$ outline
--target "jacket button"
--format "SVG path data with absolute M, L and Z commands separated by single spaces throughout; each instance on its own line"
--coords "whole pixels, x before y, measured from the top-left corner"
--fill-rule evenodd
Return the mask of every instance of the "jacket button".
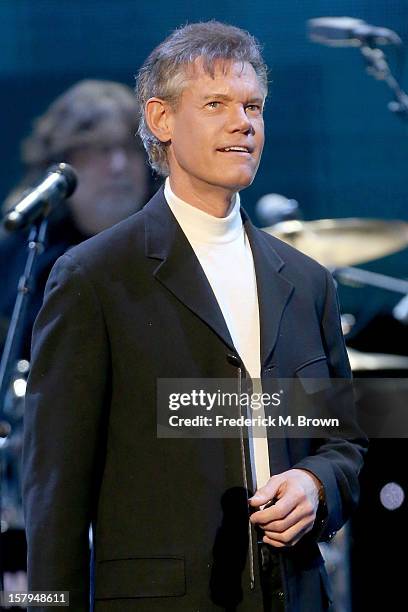
M 227 357 L 227 362 L 236 367 L 241 367 L 241 361 L 238 356 L 237 356 L 233 354 L 228 354 Z

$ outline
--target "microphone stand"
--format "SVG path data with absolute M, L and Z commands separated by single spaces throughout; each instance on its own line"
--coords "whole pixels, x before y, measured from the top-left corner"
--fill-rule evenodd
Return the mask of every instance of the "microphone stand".
M 34 283 L 33 274 L 34 264 L 38 255 L 44 251 L 47 231 L 48 221 L 47 217 L 42 217 L 31 226 L 28 239 L 28 254 L 23 274 L 20 278 L 17 290 L 17 297 L 15 302 L 0 364 L 0 416 L 3 412 L 12 372 L 16 362 L 24 328 L 23 326 L 26 309 L 29 297 L 32 292 Z M 0 559 L 0 590 L 3 591 L 3 566 L 2 559 Z M 0 526 L 1 524 L 2 511 L 1 494 L 1 477 L 0 479 Z M 4 438 L 9 432 L 9 428 L 7 423 L 3 423 L 3 428 L 5 432 Z M 0 471 L 2 466 L 2 461 L 0 461 Z
M 400 279 L 354 267 L 345 267 L 341 268 L 335 268 L 331 270 L 333 276 L 341 283 L 353 286 L 369 286 L 378 288 L 393 292 L 400 293 L 406 295 L 408 294 L 408 281 L 404 279 Z
M 388 103 L 389 110 L 403 119 L 408 120 L 408 95 L 403 91 L 398 82 L 392 73 L 384 53 L 381 49 L 373 47 L 368 44 L 364 44 L 359 47 L 367 65 L 367 72 L 376 79 L 385 81 L 394 94 L 395 100 Z
M 389 291 L 403 294 L 404 296 L 394 307 L 392 311 L 393 317 L 404 325 L 408 325 L 408 280 L 395 278 L 381 274 L 352 267 L 346 267 L 344 268 L 336 268 L 331 270 L 334 278 L 343 284 L 353 286 L 371 286 Z

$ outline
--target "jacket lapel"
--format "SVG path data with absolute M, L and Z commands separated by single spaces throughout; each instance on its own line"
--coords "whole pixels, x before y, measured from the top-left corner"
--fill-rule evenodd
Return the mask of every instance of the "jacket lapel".
M 232 351 L 236 351 L 220 308 L 211 287 L 191 246 L 172 213 L 164 197 L 163 187 L 155 195 L 144 208 L 146 223 L 146 253 L 148 257 L 159 260 L 158 265 L 154 272 L 156 279 L 211 328 Z M 261 230 L 253 226 L 244 210 L 241 209 L 245 228 L 251 247 L 254 260 L 257 282 L 260 322 L 261 348 L 261 366 L 267 365 L 276 343 L 282 315 L 292 293 L 294 286 L 280 273 L 285 264 L 270 244 L 270 238 Z
M 155 278 L 213 330 L 233 352 L 237 354 L 221 311 L 210 285 L 192 248 L 173 215 L 164 197 L 162 188 L 144 208 L 146 233 L 146 253 L 148 257 L 159 260 L 154 272 Z M 293 285 L 279 274 L 285 264 L 270 244 L 270 237 L 250 223 L 246 213 L 242 210 L 243 221 L 250 242 L 254 260 L 257 282 L 260 319 L 261 347 L 261 365 L 266 366 L 275 345 L 282 315 L 293 289 Z M 290 468 L 287 440 L 277 438 L 270 442 L 269 451 L 271 470 L 272 475 Z
M 146 253 L 148 257 L 159 260 L 158 265 L 154 272 L 155 278 L 214 331 L 232 351 L 237 353 L 220 308 L 206 276 L 191 246 L 176 220 L 164 197 L 163 189 L 160 189 L 144 208 L 146 232 Z
M 242 210 L 245 229 L 250 243 L 254 261 L 257 283 L 260 323 L 261 349 L 261 366 L 267 366 L 278 337 L 281 318 L 294 288 L 293 284 L 280 273 L 284 266 L 284 262 L 270 244 L 270 237 L 261 230 L 253 226 L 246 213 Z

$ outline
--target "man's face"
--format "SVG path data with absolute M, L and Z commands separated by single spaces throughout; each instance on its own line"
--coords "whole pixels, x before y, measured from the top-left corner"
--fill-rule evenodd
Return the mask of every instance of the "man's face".
M 84 147 L 72 153 L 69 159 L 78 174 L 78 186 L 73 196 L 68 201 L 73 217 L 79 229 L 86 235 L 93 235 L 115 224 L 140 209 L 146 201 L 148 193 L 148 176 L 144 155 L 130 141 L 107 142 L 105 146 L 96 146 Z
M 171 141 L 168 151 L 171 183 L 182 192 L 189 189 L 204 196 L 218 191 L 227 194 L 235 193 L 251 184 L 257 171 L 264 143 L 263 105 L 265 96 L 258 78 L 251 64 L 238 62 L 216 62 L 214 79 L 204 71 L 201 61 L 197 60 L 176 108 L 171 114 Z

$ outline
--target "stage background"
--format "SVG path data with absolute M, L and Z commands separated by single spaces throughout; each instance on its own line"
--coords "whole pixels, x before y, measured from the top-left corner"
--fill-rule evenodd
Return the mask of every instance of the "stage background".
M 255 222 L 254 206 L 260 196 L 273 192 L 298 200 L 305 219 L 357 217 L 399 218 L 408 221 L 408 126 L 386 109 L 391 96 L 387 87 L 366 74 L 362 57 L 356 48 L 331 48 L 311 43 L 306 37 L 306 21 L 312 17 L 347 16 L 364 19 L 370 24 L 394 29 L 408 46 L 408 0 L 215 0 L 157 0 L 150 2 L 135 0 L 0 0 L 0 81 L 1 129 L 0 202 L 19 180 L 22 171 L 19 161 L 19 145 L 35 117 L 42 113 L 51 101 L 76 81 L 86 78 L 111 79 L 133 86 L 135 74 L 149 52 L 177 26 L 190 22 L 215 18 L 247 29 L 262 41 L 272 83 L 265 113 L 266 143 L 262 162 L 254 185 L 243 193 L 243 202 Z M 355 520 L 355 553 L 353 573 L 356 601 L 355 612 L 371 609 L 397 609 L 405 597 L 404 566 L 396 562 L 406 543 L 407 495 L 403 505 L 391 514 L 380 505 L 378 495 L 381 487 L 388 481 L 395 481 L 408 491 L 405 466 L 406 440 L 374 443 L 366 471 L 360 513 Z M 400 296 L 375 289 L 338 287 L 342 310 L 356 316 L 355 338 L 368 330 L 367 339 L 360 344 L 359 349 L 387 353 L 384 342 L 389 339 L 388 352 L 401 352 L 408 356 L 408 326 L 396 325 L 391 333 L 389 318 L 381 330 L 370 328 L 376 314 L 390 311 Z M 408 249 L 397 254 L 362 266 L 366 269 L 408 278 Z M 391 65 L 398 75 L 403 69 L 395 48 L 384 47 Z M 385 526 L 385 533 L 379 535 L 379 527 Z
M 265 0 L 256 2 L 208 0 L 204 3 L 186 0 L 145 2 L 129 0 L 0 0 L 0 32 L 1 42 L 0 67 L 2 123 L 1 137 L 0 200 L 4 198 L 20 176 L 19 143 L 29 130 L 33 118 L 44 111 L 49 102 L 74 82 L 84 78 L 114 79 L 133 86 L 135 73 L 150 50 L 175 27 L 189 22 L 214 18 L 248 29 L 261 40 L 270 69 L 271 87 L 265 114 L 267 140 L 262 163 L 255 184 L 245 192 L 244 203 L 256 223 L 253 206 L 262 194 L 276 192 L 299 200 L 305 219 L 354 216 L 407 219 L 407 177 L 408 135 L 407 126 L 389 112 L 386 106 L 391 97 L 387 87 L 367 75 L 359 51 L 353 48 L 334 49 L 308 42 L 306 35 L 306 20 L 312 17 L 345 15 L 364 19 L 371 24 L 395 29 L 408 46 L 408 2 L 400 0 Z M 397 296 L 377 290 L 340 289 L 343 310 L 352 310 L 362 322 L 375 311 L 397 302 Z M 408 271 L 408 256 L 405 252 L 367 265 L 368 269 L 404 277 Z M 385 47 L 392 67 L 399 68 L 395 48 Z

